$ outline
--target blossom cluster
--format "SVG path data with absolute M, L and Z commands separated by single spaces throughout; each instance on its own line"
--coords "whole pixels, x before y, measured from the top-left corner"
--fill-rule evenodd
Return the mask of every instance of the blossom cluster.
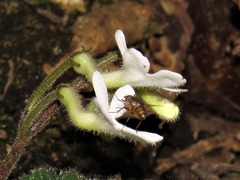
M 133 129 L 123 125 L 116 120 L 123 116 L 130 109 L 127 108 L 125 103 L 126 97 L 133 96 L 139 96 L 145 103 L 150 105 L 152 104 L 155 106 L 150 106 L 157 115 L 163 119 L 168 121 L 175 120 L 179 115 L 179 108 L 172 102 L 160 96 L 149 89 L 162 89 L 166 91 L 178 93 L 185 92 L 188 90 L 179 88 L 185 84 L 186 80 L 180 74 L 167 70 L 161 70 L 152 74 L 149 73 L 150 65 L 149 60 L 139 51 L 134 48 L 127 48 L 125 37 L 121 30 L 117 30 L 115 34 L 115 38 L 123 60 L 123 66 L 118 70 L 107 72 L 100 72 L 101 70 L 97 68 L 96 63 L 88 53 L 79 53 L 72 57 L 73 70 L 85 76 L 92 84 L 95 92 L 94 105 L 95 109 L 91 110 L 82 107 L 81 98 L 70 86 L 63 86 L 59 88 L 59 98 L 63 105 L 64 104 L 73 123 L 78 127 L 82 129 L 106 133 L 133 141 L 139 141 L 153 144 L 162 141 L 163 137 L 157 134 Z M 118 88 L 109 103 L 108 89 L 115 89 Z M 134 87 L 138 88 L 135 93 Z

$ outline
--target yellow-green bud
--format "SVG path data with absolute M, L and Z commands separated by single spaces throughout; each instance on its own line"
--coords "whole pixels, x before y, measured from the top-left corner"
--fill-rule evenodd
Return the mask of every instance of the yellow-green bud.
M 70 116 L 71 121 L 76 127 L 87 130 L 100 131 L 109 131 L 109 127 L 106 123 L 106 122 L 101 119 L 99 115 L 94 112 L 92 112 L 84 110 L 81 104 L 80 97 L 71 86 L 67 85 L 61 85 L 58 90 L 58 95 L 59 99 L 63 105 L 64 105 L 68 112 L 69 118 Z
M 155 93 L 151 91 L 147 90 L 137 90 L 138 93 L 144 101 L 145 102 L 149 105 L 152 110 L 164 120 L 170 122 L 175 121 L 178 117 L 180 112 L 179 107 L 167 99 L 162 97 Z
M 77 73 L 85 75 L 88 79 L 90 82 L 92 78 L 92 76 L 94 71 L 96 71 L 96 66 L 95 62 L 89 54 L 85 52 L 80 52 L 72 55 L 71 60 L 72 66 L 73 68 Z

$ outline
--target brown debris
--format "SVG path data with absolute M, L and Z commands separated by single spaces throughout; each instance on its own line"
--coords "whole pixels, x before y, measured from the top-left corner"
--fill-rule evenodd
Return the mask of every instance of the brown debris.
M 187 13 L 187 3 L 177 1 L 166 0 L 162 1 L 149 3 L 140 3 L 133 1 L 124 1 L 106 6 L 79 17 L 73 26 L 72 29 L 73 36 L 70 45 L 70 52 L 80 51 L 82 47 L 91 48 L 91 55 L 95 56 L 99 55 L 116 46 L 114 34 L 117 29 L 123 30 L 129 45 L 150 36 L 149 45 L 151 51 L 146 53 L 150 60 L 153 58 L 153 62 L 151 62 L 151 70 L 155 72 L 163 68 L 179 72 L 183 70 L 184 66 L 183 61 L 185 57 L 187 48 L 190 42 L 193 29 L 192 23 Z M 55 69 L 58 65 L 52 68 L 47 63 L 43 69 Z M 162 34 L 161 38 L 155 38 L 154 34 Z M 66 60 L 68 55 L 61 58 Z M 65 60 L 60 60 L 59 63 L 63 62 Z
M 232 55 L 234 57 L 240 57 L 240 36 L 236 34 L 232 34 L 229 39 L 229 43 L 227 47 L 226 48 L 226 53 L 228 53 Z
M 233 1 L 238 7 L 240 10 L 240 0 L 233 0 Z
M 70 14 L 71 13 L 75 11 L 78 11 L 83 13 L 86 12 L 86 0 L 85 1 L 83 0 L 49 0 L 53 3 L 60 5 L 60 6 L 65 12 Z
M 221 118 L 213 116 L 210 116 L 206 113 L 202 113 L 200 117 L 198 114 L 197 118 L 193 117 L 196 115 L 188 114 L 186 120 L 192 123 L 191 124 L 190 127 L 193 133 L 197 132 L 197 133 L 201 132 L 210 133 L 208 138 L 200 140 L 183 150 L 174 152 L 171 157 L 167 158 L 159 158 L 155 171 L 158 174 L 162 174 L 178 165 L 184 166 L 185 165 L 190 165 L 192 167 L 192 171 L 195 171 L 197 167 L 201 166 L 200 170 L 202 168 L 201 160 L 203 164 L 203 158 L 208 156 L 208 154 L 220 149 L 226 152 L 232 151 L 236 152 L 240 152 L 240 146 L 239 139 L 236 138 L 239 134 L 240 125 L 237 123 L 230 123 Z M 235 169 L 235 171 L 240 171 L 240 166 L 231 164 L 232 160 L 235 156 L 226 156 L 226 158 L 220 161 L 219 155 L 215 156 L 216 159 L 214 160 L 210 158 L 214 156 L 212 154 L 210 157 L 206 158 L 204 164 L 212 163 L 215 165 L 208 169 L 209 173 L 219 173 L 216 175 L 224 173 L 220 171 L 223 166 L 227 169 Z M 200 127 L 194 126 L 196 125 L 200 122 Z M 199 171 L 198 175 L 203 176 Z M 214 129 L 209 129 L 209 127 Z M 215 160 L 218 161 L 214 163 Z
M 160 0 L 159 3 L 161 6 L 163 12 L 159 12 L 159 16 L 167 18 L 162 22 L 158 22 L 161 24 L 165 24 L 165 29 L 163 33 L 158 37 L 153 36 L 149 39 L 150 53 L 153 54 L 152 70 L 154 72 L 164 68 L 165 69 L 169 69 L 177 72 L 181 72 L 184 68 L 184 64 L 183 62 L 186 55 L 186 52 L 190 42 L 194 27 L 190 18 L 187 12 L 188 2 L 182 1 Z
M 152 24 L 153 18 L 152 10 L 150 6 L 142 4 L 132 1 L 123 1 L 118 3 L 106 6 L 98 10 L 92 12 L 84 16 L 80 16 L 75 23 L 72 29 L 73 35 L 72 41 L 70 45 L 72 51 L 77 51 L 81 50 L 81 45 L 87 48 L 91 47 L 92 49 L 91 54 L 94 56 L 102 53 L 109 49 L 113 48 L 115 45 L 114 34 L 117 29 L 123 30 L 129 43 L 135 42 L 141 39 L 144 35 L 149 29 L 151 24 Z
M 189 94 L 187 98 L 191 101 L 199 103 L 224 115 L 238 120 L 240 116 L 240 98 L 239 94 L 240 90 L 240 68 L 238 59 L 234 58 L 238 55 L 239 44 L 238 39 L 236 36 L 239 32 L 234 26 L 234 19 L 230 21 L 234 12 L 238 15 L 232 8 L 233 4 L 232 2 L 222 0 L 217 2 L 216 6 L 211 6 L 207 0 L 201 1 L 202 2 L 196 0 L 189 3 L 189 10 L 192 15 L 192 20 L 195 26 L 195 31 L 192 37 L 192 42 L 189 48 L 189 55 L 186 63 L 188 75 Z M 195 7 L 199 7 L 196 12 Z M 225 13 L 218 13 L 223 12 Z
M 58 64 L 59 64 L 68 58 L 69 54 L 82 50 L 82 47 L 91 48 L 91 55 L 95 56 L 99 55 L 116 46 L 114 36 L 115 30 L 119 29 L 123 30 L 129 44 L 141 40 L 151 29 L 151 25 L 154 24 L 153 13 L 151 7 L 147 5 L 142 4 L 132 1 L 121 1 L 121 2 L 106 6 L 82 16 L 78 17 L 78 18 L 72 28 L 73 36 L 70 45 L 70 49 L 67 55 L 61 58 Z M 47 73 L 51 73 L 50 69 L 54 70 L 58 65 L 52 67 L 47 63 L 43 69 L 48 69 Z
M 3 94 L 0 94 L 0 100 L 1 102 L 4 98 L 6 94 L 9 87 L 13 81 L 14 79 L 14 64 L 12 60 L 9 60 L 8 63 L 9 67 L 9 71 L 7 77 L 8 77 L 5 87 L 4 85 L 4 90 Z
M 1 129 L 0 130 L 0 140 L 6 140 L 7 138 L 7 132 L 5 130 Z
M 67 19 L 63 17 L 60 17 L 55 14 L 49 10 L 45 9 L 38 8 L 37 11 L 37 13 L 47 18 L 54 23 L 59 24 L 65 25 L 67 21 Z

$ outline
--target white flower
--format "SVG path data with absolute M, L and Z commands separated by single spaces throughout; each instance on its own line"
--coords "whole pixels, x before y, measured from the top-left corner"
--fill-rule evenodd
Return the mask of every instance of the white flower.
M 161 70 L 153 74 L 149 74 L 150 64 L 147 58 L 139 51 L 134 48 L 127 48 L 124 34 L 121 30 L 117 30 L 115 34 L 115 38 L 123 59 L 123 69 L 121 70 L 103 74 L 104 79 L 108 87 L 119 87 L 119 85 L 123 85 L 128 84 L 134 87 L 156 87 L 164 89 L 168 91 L 175 92 L 184 92 L 188 90 L 183 89 L 175 88 L 185 84 L 186 80 L 180 74 L 167 70 Z
M 124 96 L 131 95 L 135 95 L 135 93 L 132 87 L 128 85 L 126 85 L 118 89 L 115 94 L 109 106 L 108 97 L 108 93 L 106 85 L 104 80 L 101 74 L 97 71 L 95 72 L 94 72 L 92 81 L 96 96 L 95 101 L 101 112 L 108 121 L 112 127 L 112 128 L 118 132 L 120 136 L 126 137 L 131 140 L 142 141 L 152 144 L 154 144 L 161 141 L 164 138 L 158 134 L 140 131 L 137 131 L 128 127 L 126 127 L 118 122 L 116 118 L 120 117 L 127 111 L 124 107 L 124 103 L 118 100 L 124 99 Z

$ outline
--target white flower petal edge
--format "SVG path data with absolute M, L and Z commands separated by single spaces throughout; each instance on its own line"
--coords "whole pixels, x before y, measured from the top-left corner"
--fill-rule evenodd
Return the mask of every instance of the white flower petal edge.
M 135 94 L 135 92 L 133 88 L 129 85 L 126 85 L 120 88 L 116 91 L 114 96 L 113 97 L 111 102 L 110 105 L 109 111 L 114 119 L 121 117 L 126 111 L 125 107 L 124 109 L 124 104 L 125 96 L 129 96 L 128 95 L 134 96 Z
M 139 141 L 139 137 L 140 138 L 146 142 L 150 143 L 151 144 L 157 144 L 155 143 L 159 142 L 163 140 L 163 137 L 155 133 L 151 133 L 142 131 L 137 131 L 128 127 L 125 126 L 119 123 L 115 120 L 114 122 L 114 126 L 116 130 L 121 131 L 126 135 L 130 135 L 131 139 L 138 141 Z
M 121 30 L 117 30 L 115 34 L 115 38 L 123 58 L 124 70 L 123 68 L 124 73 L 123 74 L 127 75 L 127 77 L 125 76 L 124 80 L 126 84 L 130 84 L 131 86 L 144 87 L 157 87 L 173 92 L 186 92 L 187 90 L 185 89 L 175 88 L 183 85 L 186 83 L 186 79 L 185 79 L 179 74 L 171 71 L 165 70 L 161 70 L 158 72 L 153 74 L 149 74 L 150 64 L 148 60 L 145 56 L 141 55 L 143 54 L 137 50 L 133 48 L 128 49 L 126 43 L 125 37 L 122 31 Z
M 129 48 L 131 49 L 127 49 L 122 56 L 123 56 L 123 60 L 124 68 L 127 70 L 138 72 L 142 72 L 140 73 L 144 74 L 148 73 L 150 68 L 150 64 L 148 60 L 145 56 L 142 55 L 142 53 L 134 48 Z
M 105 117 L 106 116 L 109 120 L 110 116 L 108 110 L 109 110 L 108 95 L 107 88 L 103 79 L 100 73 L 101 72 L 95 71 L 92 78 L 93 86 L 93 87 L 95 91 L 96 98 L 95 99 L 94 98 L 95 102 Z
M 120 101 L 117 98 L 123 98 L 126 95 L 134 95 L 135 93 L 131 86 L 127 85 L 121 88 L 119 88 L 114 96 L 117 97 L 116 99 L 113 99 L 110 106 L 109 107 L 108 100 L 108 94 L 105 82 L 101 75 L 97 70 L 93 75 L 93 79 L 92 81 L 96 96 L 95 101 L 101 112 L 109 122 L 112 126 L 114 130 L 118 131 L 119 135 L 125 137 L 126 137 L 131 140 L 139 141 L 143 141 L 151 144 L 155 144 L 163 139 L 163 137 L 159 135 L 154 133 L 150 133 L 141 131 L 137 131 L 133 129 L 126 127 L 121 124 L 117 122 L 115 118 L 119 117 L 125 112 L 123 111 L 116 113 L 111 112 L 110 110 L 115 110 L 113 109 L 119 108 L 118 105 L 120 105 L 120 108 L 124 108 L 124 103 L 119 103 L 116 101 Z
M 168 91 L 175 92 L 186 92 L 187 90 L 188 89 L 184 89 L 176 88 L 176 87 L 184 85 L 186 83 L 186 79 L 183 78 L 180 74 L 166 70 L 161 70 L 156 73 L 152 74 L 146 74 L 145 76 L 145 80 L 143 81 L 137 81 L 133 82 L 137 87 L 139 84 L 146 87 L 160 87 Z
M 115 33 L 115 38 L 120 51 L 122 55 L 123 55 L 123 54 L 127 49 L 127 47 L 125 37 L 122 31 L 121 30 L 117 30 Z
M 122 56 L 123 56 L 124 66 L 126 69 L 138 71 L 143 71 L 141 72 L 146 73 L 149 71 L 150 65 L 150 64 L 147 58 L 146 57 L 142 55 L 142 53 L 134 48 L 132 48 L 128 49 L 126 43 L 125 37 L 122 31 L 121 30 L 117 30 L 115 33 L 115 39 L 116 41 Z M 127 59 L 131 59 L 130 61 Z M 126 60 L 128 61 L 125 61 Z

